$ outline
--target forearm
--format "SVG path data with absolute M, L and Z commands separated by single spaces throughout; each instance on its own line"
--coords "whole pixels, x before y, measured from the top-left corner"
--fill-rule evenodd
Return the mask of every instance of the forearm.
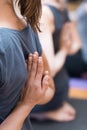
M 47 34 L 41 33 L 43 34 L 39 34 L 40 39 L 43 49 L 44 53 L 46 56 L 51 72 L 52 77 L 53 76 L 58 72 L 59 72 L 61 68 L 62 68 L 64 64 L 66 59 L 67 53 L 65 49 L 61 49 L 55 56 L 54 51 L 52 36 L 50 33 L 45 33 Z
M 2 123 L 1 125 L 0 123 L 0 130 L 21 130 L 21 129 L 26 118 L 31 111 L 33 107 L 34 106 L 30 104 L 30 107 L 26 105 L 18 104 L 17 106 L 13 111 Z
M 56 74 L 57 73 L 60 71 L 64 64 L 66 59 L 67 54 L 66 51 L 62 50 L 60 50 L 57 54 L 52 57 L 52 55 L 51 57 L 49 53 L 47 56 L 47 58 L 51 72 L 51 76 L 52 74 L 53 78 Z
M 52 67 L 50 64 L 52 74 L 53 78 L 56 74 L 57 73 L 60 71 L 64 64 L 67 56 L 67 53 L 65 49 L 61 49 L 55 56 Z

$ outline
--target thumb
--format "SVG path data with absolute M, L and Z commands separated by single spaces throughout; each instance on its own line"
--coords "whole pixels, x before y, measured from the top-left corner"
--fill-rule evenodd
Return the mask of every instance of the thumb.
M 42 89 L 44 92 L 48 89 L 49 83 L 49 75 L 47 74 L 45 75 L 44 76 L 42 82 Z

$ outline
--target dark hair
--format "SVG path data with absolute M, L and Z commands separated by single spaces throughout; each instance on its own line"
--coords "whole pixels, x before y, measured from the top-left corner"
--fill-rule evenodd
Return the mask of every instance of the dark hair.
M 27 18 L 27 20 L 31 26 L 35 31 L 38 30 L 40 31 L 39 24 L 39 20 L 41 16 L 41 0 L 16 0 L 17 3 L 18 1 L 18 5 L 20 8 L 21 14 Z

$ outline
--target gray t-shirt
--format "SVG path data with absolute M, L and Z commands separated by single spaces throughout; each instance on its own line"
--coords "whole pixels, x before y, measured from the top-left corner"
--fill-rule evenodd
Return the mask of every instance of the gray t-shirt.
M 36 33 L 32 30 L 30 26 L 27 26 L 26 28 L 20 31 L 19 31 L 12 29 L 4 28 L 0 28 L 0 123 L 4 121 L 5 119 L 10 113 L 14 108 L 16 105 L 16 104 L 18 101 L 22 88 L 25 83 L 27 75 L 27 70 L 26 66 L 25 61 L 27 58 L 29 53 L 33 53 L 37 50 L 40 56 L 42 52 L 41 45 L 40 45 L 37 33 Z M 28 116 L 27 119 L 25 121 L 24 125 L 22 129 L 25 130 L 31 129 L 30 121 Z

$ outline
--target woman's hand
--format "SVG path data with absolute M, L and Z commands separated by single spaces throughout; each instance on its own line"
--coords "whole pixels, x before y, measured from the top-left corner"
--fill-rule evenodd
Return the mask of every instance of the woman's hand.
M 70 40 L 72 41 L 72 45 L 70 49 L 69 54 L 72 55 L 76 54 L 82 47 L 82 44 L 78 33 L 77 28 L 75 23 L 70 23 L 66 26 L 69 28 L 70 34 Z
M 46 91 L 47 91 L 49 84 L 49 75 L 47 71 L 45 72 L 43 72 L 44 68 L 43 65 L 43 61 L 42 57 L 39 57 L 37 52 L 36 52 L 33 54 L 34 55 L 30 54 L 27 62 L 28 76 L 26 84 L 24 88 L 23 89 L 21 100 L 21 102 L 25 105 L 26 103 L 27 107 L 30 103 L 34 106 L 37 104 L 40 104 L 41 102 L 41 98 L 42 100 L 44 96 Z
M 63 28 L 62 30 L 61 37 L 60 42 L 61 40 L 61 48 L 66 50 L 67 54 L 68 54 L 72 55 L 76 53 L 80 50 L 82 46 L 81 43 L 77 30 L 75 26 L 75 24 L 68 22 L 70 23 L 66 23 Z
M 72 42 L 70 29 L 68 24 L 70 23 L 68 23 L 63 26 L 60 38 L 60 49 L 64 50 L 66 53 L 68 55 L 70 51 L 72 46 Z

